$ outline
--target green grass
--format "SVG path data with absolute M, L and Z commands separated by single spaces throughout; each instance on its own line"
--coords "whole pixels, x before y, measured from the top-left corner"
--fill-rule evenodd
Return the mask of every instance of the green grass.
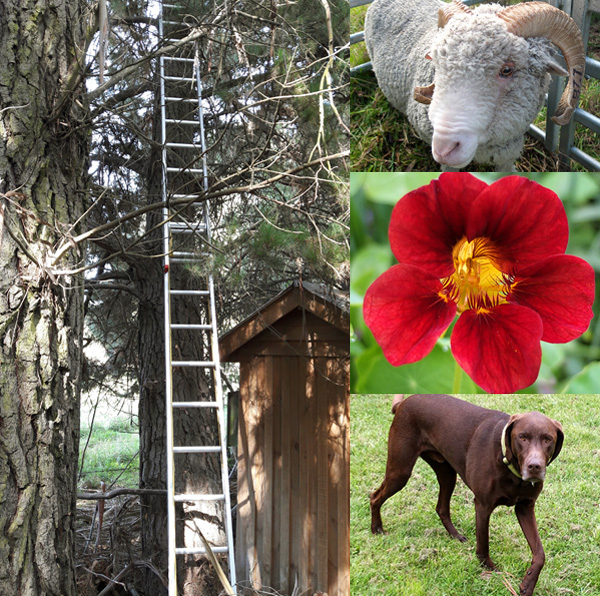
M 449 538 L 435 511 L 438 484 L 434 473 L 426 463 L 419 460 L 406 487 L 383 505 L 382 517 L 387 536 L 373 536 L 370 532 L 369 494 L 381 484 L 385 472 L 387 435 L 392 418 L 390 395 L 353 395 L 351 400 L 351 593 L 360 596 L 507 596 L 509 592 L 503 583 L 504 577 L 518 593 L 518 586 L 530 563 L 531 553 L 514 514 L 514 508 L 499 507 L 492 515 L 490 527 L 490 555 L 503 574 L 484 574 L 475 555 L 475 518 L 472 494 L 459 478 L 451 504 L 455 526 L 469 539 L 465 544 Z M 460 397 L 476 404 L 513 413 L 536 409 L 561 422 L 565 433 L 565 445 L 558 459 L 549 467 L 544 489 L 536 504 L 538 526 L 546 554 L 546 562 L 535 591 L 535 596 L 597 596 L 600 592 L 600 452 L 598 440 L 600 433 L 600 396 L 571 395 L 567 396 L 467 396 Z
M 112 420 L 105 426 L 96 423 L 93 428 L 92 436 L 86 449 L 83 469 L 79 482 L 80 486 L 90 489 L 99 488 L 101 480 L 105 482 L 108 488 L 116 479 L 119 486 L 138 487 L 139 459 L 137 455 L 139 444 L 139 438 L 137 426 L 131 426 L 129 419 L 117 418 Z M 82 428 L 81 432 L 79 464 L 80 469 L 86 443 L 90 432 L 90 428 Z

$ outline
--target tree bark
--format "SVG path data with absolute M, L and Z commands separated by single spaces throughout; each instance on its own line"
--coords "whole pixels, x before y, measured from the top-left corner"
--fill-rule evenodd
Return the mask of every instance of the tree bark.
M 80 257 L 71 250 L 55 267 L 51 254 L 66 233 L 78 233 L 75 224 L 82 215 L 87 189 L 88 132 L 76 127 L 86 110 L 81 96 L 82 87 L 72 75 L 81 56 L 85 19 L 82 3 L 61 1 L 0 0 L 0 214 L 0 320 L 0 594 L 75 596 L 74 523 L 79 425 L 79 403 L 83 316 L 83 277 L 65 274 Z M 62 93 L 67 80 L 72 85 L 70 94 Z
M 141 261 L 135 269 L 135 280 L 137 289 L 143 297 L 140 301 L 138 312 L 138 348 L 140 379 L 139 421 L 140 443 L 140 489 L 166 489 L 165 405 L 164 392 L 165 383 L 164 366 L 164 341 L 162 269 L 161 263 L 155 260 Z M 150 562 L 166 576 L 167 562 L 167 497 L 143 496 L 140 498 L 142 527 L 142 557 Z M 159 596 L 166 595 L 167 591 L 158 577 L 148 569 L 144 576 L 144 593 Z M 156 249 L 159 254 L 160 240 L 156 238 Z

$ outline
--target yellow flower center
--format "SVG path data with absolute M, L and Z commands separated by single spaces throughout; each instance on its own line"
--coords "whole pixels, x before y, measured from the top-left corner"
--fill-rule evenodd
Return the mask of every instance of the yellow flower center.
M 480 312 L 485 312 L 491 307 L 507 302 L 507 297 L 510 291 L 513 278 L 499 270 L 497 263 L 497 251 L 488 238 L 476 238 L 469 243 L 464 236 L 453 248 L 454 273 L 448 277 L 442 279 L 443 289 L 439 295 L 445 300 L 451 299 L 456 302 L 459 314 L 468 309 L 476 309 Z

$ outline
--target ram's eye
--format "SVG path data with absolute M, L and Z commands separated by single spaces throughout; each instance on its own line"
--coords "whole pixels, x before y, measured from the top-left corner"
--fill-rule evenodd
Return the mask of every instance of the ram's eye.
M 509 64 L 504 64 L 501 68 L 499 72 L 499 76 L 503 78 L 507 78 L 511 77 L 514 71 L 514 66 L 513 66 Z

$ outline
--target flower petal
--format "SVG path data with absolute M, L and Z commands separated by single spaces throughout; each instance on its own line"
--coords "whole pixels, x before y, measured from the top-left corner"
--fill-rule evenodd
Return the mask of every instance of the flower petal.
M 458 363 L 477 384 L 489 393 L 511 393 L 534 383 L 538 375 L 541 363 L 541 340 L 543 328 L 540 316 L 529 308 L 512 304 L 502 304 L 481 313 L 474 309 L 465 311 L 459 318 L 454 328 L 451 339 L 451 349 Z
M 415 265 L 441 278 L 449 275 L 453 272 L 452 247 L 465 235 L 469 211 L 476 198 L 487 188 L 486 184 L 468 173 L 445 173 L 429 184 L 409 193 L 399 200 L 392 213 L 389 231 L 391 249 L 399 262 Z
M 456 306 L 454 302 L 443 299 L 438 293 L 443 289 L 440 281 L 434 276 L 411 265 L 402 264 L 394 266 L 377 278 L 367 291 L 364 299 L 363 310 L 365 321 L 389 362 L 396 366 L 415 362 L 426 356 L 433 348 L 438 337 L 448 328 L 456 313 Z
M 498 180 L 480 195 L 470 211 L 467 236 L 470 242 L 477 237 L 488 237 L 498 250 L 498 265 L 505 273 L 512 273 L 515 267 L 527 266 L 554 254 L 564 254 L 568 240 L 568 224 L 563 204 L 554 192 L 526 178 L 519 176 L 510 176 Z
M 551 343 L 563 343 L 573 340 L 586 331 L 593 316 L 592 306 L 595 298 L 595 277 L 593 268 L 581 258 L 570 255 L 555 255 L 522 270 L 516 275 L 509 301 L 526 306 L 536 311 L 542 319 L 544 329 L 542 340 Z

